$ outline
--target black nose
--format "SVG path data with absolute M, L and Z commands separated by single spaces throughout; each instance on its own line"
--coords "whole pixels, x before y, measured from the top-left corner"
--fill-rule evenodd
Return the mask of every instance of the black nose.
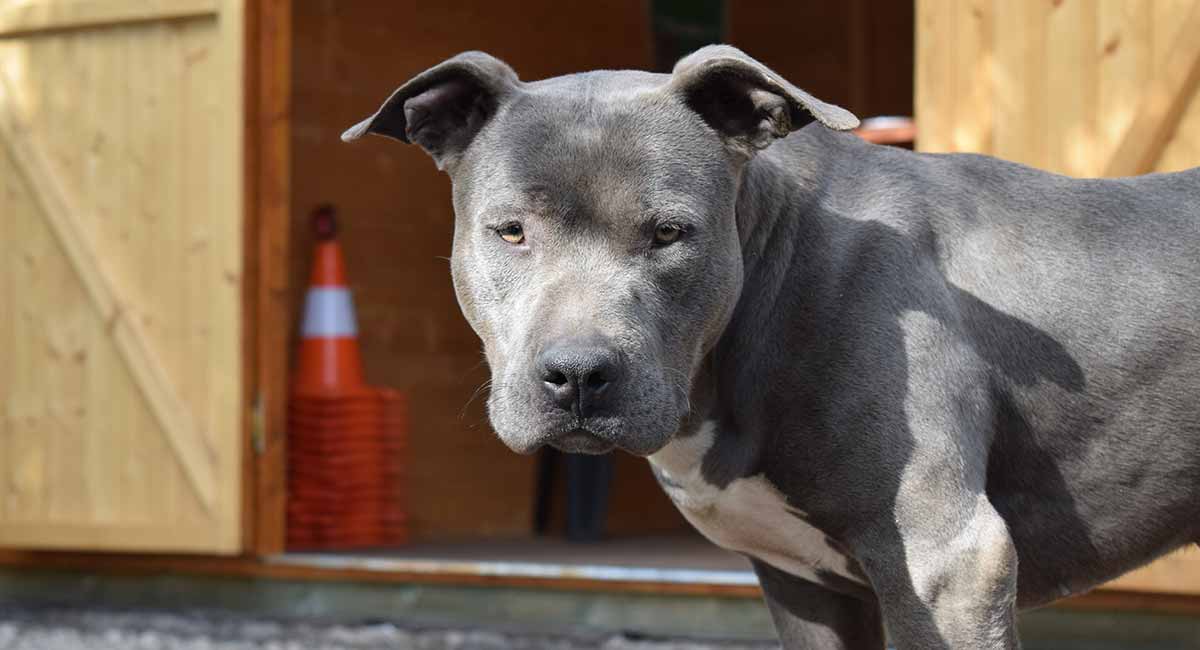
M 612 391 L 611 386 L 618 381 L 620 373 L 619 355 L 613 347 L 599 339 L 568 340 L 550 346 L 539 355 L 538 364 L 539 380 L 549 396 L 559 408 L 573 412 L 580 417 L 587 417 L 595 411 L 603 407 L 605 399 Z

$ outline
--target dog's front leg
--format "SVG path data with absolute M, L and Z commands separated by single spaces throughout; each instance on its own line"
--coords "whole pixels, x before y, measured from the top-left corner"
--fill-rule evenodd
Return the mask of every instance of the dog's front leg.
M 900 542 L 866 560 L 864 566 L 879 597 L 888 631 L 897 650 L 1017 650 L 1020 646 L 1015 627 L 1017 557 L 1004 521 L 989 503 L 985 495 L 979 494 L 972 512 L 951 516 L 927 511 L 927 526 L 904 529 L 904 517 L 897 517 L 901 527 Z
M 778 635 L 785 649 L 842 650 L 882 650 L 885 646 L 881 615 L 876 602 L 838 593 L 783 572 L 759 561 L 752 560 Z
M 945 325 L 924 313 L 912 312 L 902 318 L 905 345 L 902 370 L 906 378 L 902 413 L 880 409 L 870 427 L 872 445 L 862 446 L 863 456 L 851 459 L 857 467 L 876 467 L 870 485 L 875 499 L 858 504 L 872 509 L 846 540 L 878 597 L 890 639 L 897 650 L 1014 650 L 1020 647 L 1014 623 L 1017 588 L 1017 552 L 1006 523 L 986 495 L 993 410 L 993 391 L 988 369 Z M 877 450 L 887 450 L 888 458 L 881 463 Z

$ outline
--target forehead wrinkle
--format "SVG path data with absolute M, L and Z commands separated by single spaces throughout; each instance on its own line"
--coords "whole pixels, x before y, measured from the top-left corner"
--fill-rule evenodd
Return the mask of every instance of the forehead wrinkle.
M 487 190 L 489 206 L 497 205 L 495 194 L 508 195 L 507 202 L 566 220 L 628 220 L 652 211 L 684 210 L 701 215 L 707 210 L 700 199 L 711 194 L 712 164 L 720 164 L 704 141 L 688 136 L 694 126 L 676 114 L 679 107 L 654 93 L 655 87 L 624 89 L 596 77 L 525 95 L 505 112 L 501 154 L 493 159 L 502 169 Z M 546 204 L 529 205 L 540 189 L 549 200 Z

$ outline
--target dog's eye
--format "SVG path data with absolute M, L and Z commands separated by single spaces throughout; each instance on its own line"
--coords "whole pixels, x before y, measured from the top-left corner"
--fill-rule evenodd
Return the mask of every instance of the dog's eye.
M 499 236 L 505 241 L 512 244 L 518 244 L 523 243 L 525 238 L 522 227 L 519 223 L 513 222 L 502 226 L 497 229 Z
M 657 226 L 654 235 L 654 242 L 656 246 L 665 246 L 675 242 L 683 235 L 683 230 L 680 226 L 673 224 L 665 223 Z

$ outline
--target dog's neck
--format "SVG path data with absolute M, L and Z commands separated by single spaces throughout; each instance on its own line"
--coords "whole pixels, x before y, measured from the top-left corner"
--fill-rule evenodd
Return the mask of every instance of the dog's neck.
M 767 409 L 762 397 L 773 393 L 763 386 L 789 374 L 786 369 L 794 360 L 781 352 L 782 342 L 768 338 L 769 323 L 781 319 L 798 323 L 810 309 L 809 301 L 817 298 L 807 294 L 805 288 L 819 285 L 816 274 L 825 273 L 822 250 L 839 221 L 835 206 L 827 205 L 827 174 L 837 173 L 838 160 L 852 152 L 854 142 L 819 125 L 811 125 L 760 153 L 743 167 L 736 206 L 744 269 L 744 287 L 729 325 L 703 362 L 691 395 L 692 415 L 684 422 L 681 434 L 686 435 L 707 420 L 718 422 L 717 445 L 727 445 L 726 452 L 711 455 L 729 466 L 707 470 L 709 480 L 724 481 L 756 473 L 760 454 L 770 430 L 769 412 L 778 412 L 779 404 Z
M 830 209 L 823 204 L 829 175 L 834 174 L 841 151 L 839 135 L 818 124 L 812 124 L 770 147 L 746 163 L 740 179 L 736 206 L 738 231 L 742 250 L 746 286 L 769 287 L 769 295 L 752 296 L 769 305 L 785 288 L 779 281 L 793 272 L 795 264 L 805 263 L 804 249 L 821 239 L 813 233 L 825 226 L 823 217 Z M 744 300 L 739 305 L 739 310 L 757 306 Z

